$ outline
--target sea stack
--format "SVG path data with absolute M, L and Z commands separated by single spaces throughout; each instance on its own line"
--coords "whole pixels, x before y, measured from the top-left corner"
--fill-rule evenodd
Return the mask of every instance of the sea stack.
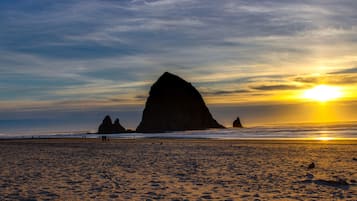
M 120 123 L 118 118 L 114 121 L 113 128 L 113 133 L 121 133 L 126 132 L 126 130 Z
M 233 127 L 236 128 L 242 128 L 243 126 L 242 125 L 239 117 L 237 117 L 235 121 L 233 123 Z
M 118 133 L 122 133 L 126 132 L 126 129 L 122 126 L 120 124 L 119 119 L 116 119 L 113 125 L 112 120 L 110 116 L 108 114 L 104 119 L 100 125 L 98 129 L 98 134 L 107 134 Z
M 217 122 L 212 116 L 207 107 L 201 95 L 192 85 L 181 78 L 171 73 L 165 72 L 152 86 L 146 103 L 141 122 L 137 128 L 137 132 L 147 133 L 173 131 L 194 130 L 200 130 L 212 128 L 225 128 Z

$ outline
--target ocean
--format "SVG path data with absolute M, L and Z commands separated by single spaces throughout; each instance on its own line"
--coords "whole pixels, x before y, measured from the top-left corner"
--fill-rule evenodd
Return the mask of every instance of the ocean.
M 148 134 L 138 133 L 110 134 L 106 134 L 109 138 L 124 139 L 155 138 L 167 138 L 190 139 L 249 139 L 270 140 L 275 139 L 279 140 L 310 139 L 322 140 L 339 139 L 353 139 L 357 140 L 357 122 L 348 122 L 348 123 L 314 124 L 275 125 L 241 128 L 215 129 L 192 131 L 169 132 L 165 133 L 152 133 Z M 30 132 L 8 133 L 0 133 L 0 139 L 19 138 L 99 138 L 103 135 L 93 134 L 89 134 L 82 131 L 69 131 L 67 132 Z

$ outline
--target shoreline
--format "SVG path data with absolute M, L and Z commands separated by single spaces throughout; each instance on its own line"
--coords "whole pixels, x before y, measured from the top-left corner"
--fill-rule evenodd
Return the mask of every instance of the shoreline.
M 341 127 L 337 126 L 333 127 L 322 127 L 318 126 L 316 127 L 261 127 L 237 129 L 232 128 L 226 129 L 213 129 L 203 130 L 183 131 L 160 133 L 124 133 L 100 134 L 85 132 L 70 132 L 60 133 L 53 131 L 46 133 L 16 133 L 0 134 L 0 140 L 33 139 L 48 139 L 75 138 L 79 139 L 86 138 L 101 138 L 101 136 L 105 136 L 110 139 L 176 139 L 193 139 L 216 140 L 245 140 L 272 141 L 270 140 L 279 141 L 303 141 L 307 140 L 327 141 L 333 140 L 334 141 L 357 140 L 357 126 L 351 126 Z
M 332 144 L 344 145 L 342 144 L 351 145 L 357 145 L 357 139 L 337 139 L 329 140 L 307 139 L 245 139 L 222 139 L 200 138 L 145 138 L 127 139 L 111 138 L 107 141 L 103 141 L 99 138 L 20 138 L 15 138 L 11 139 L 0 139 L 0 143 L 5 143 L 9 142 L 18 143 L 27 143 L 25 142 L 34 143 L 105 143 L 109 144 L 112 143 L 153 143 L 157 142 L 176 143 L 182 142 L 193 143 L 223 143 L 246 144 L 327 144 L 334 145 Z

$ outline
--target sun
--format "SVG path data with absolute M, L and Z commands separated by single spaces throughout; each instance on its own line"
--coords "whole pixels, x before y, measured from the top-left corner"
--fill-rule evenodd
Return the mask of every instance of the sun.
M 309 99 L 321 102 L 324 102 L 336 99 L 341 98 L 343 94 L 339 87 L 330 86 L 326 85 L 318 85 L 311 89 L 306 90 L 303 94 L 303 98 Z

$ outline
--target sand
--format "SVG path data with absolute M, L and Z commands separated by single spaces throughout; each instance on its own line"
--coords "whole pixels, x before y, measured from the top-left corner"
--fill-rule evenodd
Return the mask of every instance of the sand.
M 295 141 L 283 142 L 279 141 L 199 140 L 166 140 L 160 139 L 124 140 L 113 140 L 106 142 L 91 139 L 57 139 L 55 140 L 22 140 L 0 141 L 0 200 L 357 200 L 357 145 L 355 141 L 345 142 L 313 142 Z M 311 169 L 306 168 L 311 162 L 315 162 L 315 168 Z

